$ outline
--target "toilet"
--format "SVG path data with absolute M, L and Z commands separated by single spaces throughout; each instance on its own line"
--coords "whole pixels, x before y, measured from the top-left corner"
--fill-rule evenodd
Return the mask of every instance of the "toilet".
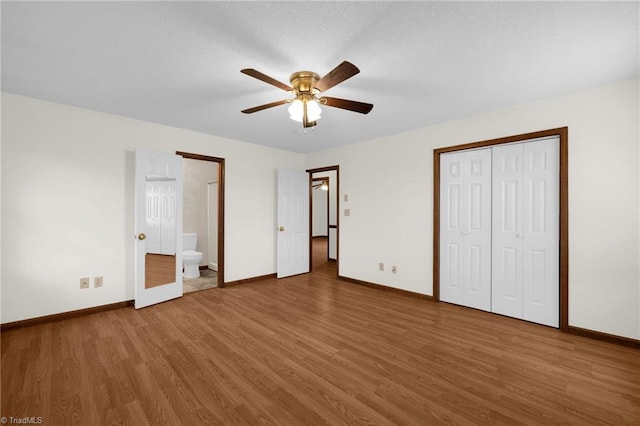
M 203 257 L 202 252 L 196 251 L 197 237 L 197 233 L 183 233 L 183 265 L 184 269 L 183 274 L 183 278 L 191 279 L 200 277 L 199 264 Z

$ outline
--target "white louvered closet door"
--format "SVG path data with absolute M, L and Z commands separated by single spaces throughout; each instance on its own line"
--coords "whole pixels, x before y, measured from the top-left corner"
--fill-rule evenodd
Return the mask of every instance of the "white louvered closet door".
M 488 311 L 491 309 L 491 149 L 486 149 L 461 152 L 441 155 L 441 193 L 440 214 L 441 222 L 440 251 L 441 255 L 440 270 L 440 294 L 441 300 Z
M 493 147 L 492 242 L 492 311 L 501 314 L 555 327 L 559 324 L 559 158 L 557 138 L 553 138 L 519 144 Z

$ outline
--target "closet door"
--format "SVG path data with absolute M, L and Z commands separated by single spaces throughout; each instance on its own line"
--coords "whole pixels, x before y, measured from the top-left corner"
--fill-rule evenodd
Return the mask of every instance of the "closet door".
M 441 245 L 440 249 L 441 259 L 440 295 L 442 300 L 475 308 L 490 311 L 491 306 L 491 149 L 482 149 L 456 153 L 446 154 L 441 157 L 441 193 L 444 198 L 441 203 Z
M 558 138 L 523 143 L 524 166 L 523 187 L 524 192 L 523 237 L 523 319 L 555 327 L 559 327 L 559 147 Z
M 554 138 L 520 144 L 493 147 L 493 188 L 492 311 L 497 313 L 555 327 L 559 325 L 559 167 L 558 138 Z
M 440 194 L 441 199 L 440 204 L 440 300 L 463 305 L 463 259 L 463 218 L 462 214 L 463 208 L 463 185 L 464 153 L 453 152 L 441 155 L 440 171 Z
M 518 318 L 522 318 L 523 310 L 523 293 L 522 289 L 523 273 L 523 175 L 523 149 L 521 144 L 492 147 L 493 158 L 492 229 L 492 311 L 504 315 Z
M 463 211 L 463 305 L 487 311 L 491 311 L 491 169 L 492 158 L 490 148 L 465 152 L 465 162 L 464 160 Z

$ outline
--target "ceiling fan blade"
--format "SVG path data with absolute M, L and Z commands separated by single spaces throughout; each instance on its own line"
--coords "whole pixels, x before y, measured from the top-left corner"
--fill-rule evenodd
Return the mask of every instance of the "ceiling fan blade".
M 246 114 L 250 114 L 256 112 L 266 109 L 282 105 L 290 101 L 288 100 L 279 100 L 281 101 L 276 101 L 271 103 L 265 104 L 247 109 L 240 111 Z
M 360 71 L 356 66 L 347 61 L 344 61 L 328 73 L 317 82 L 315 86 L 321 93 L 336 85 L 342 82 L 359 73 Z
M 249 69 L 241 69 L 241 73 L 245 74 L 267 83 L 279 88 L 285 91 L 293 91 L 293 88 L 273 78 L 254 69 L 247 68 Z
M 360 113 L 365 114 L 369 113 L 373 108 L 373 104 L 366 103 L 355 101 L 337 98 L 329 97 L 322 97 L 321 102 L 325 105 L 352 111 Z

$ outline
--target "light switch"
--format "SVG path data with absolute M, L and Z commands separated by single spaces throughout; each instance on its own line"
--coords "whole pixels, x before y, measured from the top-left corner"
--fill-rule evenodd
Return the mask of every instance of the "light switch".
M 344 194 L 344 201 L 347 202 L 348 202 L 348 194 Z
M 345 209 L 344 212 L 344 216 L 350 216 L 350 209 Z

